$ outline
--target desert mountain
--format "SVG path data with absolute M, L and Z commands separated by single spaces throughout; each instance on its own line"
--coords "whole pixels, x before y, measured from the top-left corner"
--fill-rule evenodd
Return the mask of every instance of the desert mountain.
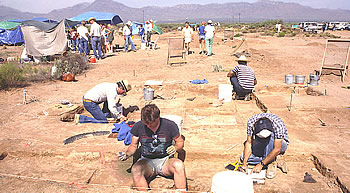
M 120 15 L 123 20 L 132 20 L 143 21 L 143 11 L 146 19 L 152 19 L 162 23 L 170 22 L 183 22 L 188 18 L 189 21 L 197 22 L 203 20 L 211 19 L 215 21 L 226 22 L 238 21 L 239 17 L 241 22 L 249 22 L 276 19 L 281 19 L 292 22 L 308 20 L 323 21 L 346 21 L 350 20 L 350 10 L 345 10 L 339 9 L 335 10 L 327 9 L 315 9 L 295 3 L 289 3 L 267 0 L 260 0 L 254 3 L 242 3 L 208 4 L 204 5 L 196 4 L 183 4 L 170 7 L 163 7 L 151 6 L 140 8 L 133 8 L 117 2 L 113 0 L 96 0 L 91 3 L 83 3 L 70 7 L 54 10 L 47 14 L 36 14 L 23 12 L 10 8 L 0 6 L 0 20 L 11 19 L 15 18 L 20 19 L 26 19 L 41 16 L 59 20 L 63 18 L 69 18 L 88 11 L 112 12 Z

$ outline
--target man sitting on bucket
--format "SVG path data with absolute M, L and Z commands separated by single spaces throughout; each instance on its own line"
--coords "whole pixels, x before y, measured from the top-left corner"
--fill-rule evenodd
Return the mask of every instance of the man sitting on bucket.
M 243 99 L 247 100 L 248 95 L 253 91 L 254 87 L 257 83 L 257 81 L 253 70 L 249 67 L 247 65 L 248 59 L 243 55 L 237 60 L 238 64 L 232 71 L 227 74 L 227 77 L 229 77 L 232 85 L 233 85 L 233 90 L 236 94 L 235 99 L 238 100 L 243 100 Z
M 147 191 L 149 186 L 148 181 L 149 179 L 158 175 L 169 177 L 173 177 L 175 185 L 178 191 L 186 191 L 187 186 L 186 181 L 186 177 L 184 164 L 181 160 L 174 157 L 175 152 L 183 150 L 184 145 L 184 141 L 179 132 L 179 129 L 176 123 L 165 118 L 160 118 L 160 109 L 154 104 L 148 104 L 141 111 L 141 120 L 135 124 L 131 130 L 131 134 L 133 134 L 132 141 L 126 152 L 120 152 L 118 156 L 120 160 L 124 161 L 134 154 L 138 147 L 139 141 L 141 145 L 141 153 L 142 157 L 133 165 L 131 171 L 134 185 L 138 191 Z M 173 146 L 173 140 L 175 143 Z
M 287 173 L 287 168 L 285 162 L 277 160 L 277 164 L 275 161 L 278 155 L 284 154 L 287 149 L 289 142 L 287 129 L 284 123 L 281 118 L 274 114 L 268 113 L 261 113 L 253 116 L 248 120 L 247 127 L 247 139 L 244 144 L 244 151 L 242 155 L 241 154 L 242 166 L 241 171 L 245 172 L 249 163 L 256 166 L 252 169 L 252 172 L 259 173 L 262 169 L 267 167 L 266 177 L 270 179 L 276 177 L 276 167 L 281 168 L 282 172 Z
M 88 91 L 86 93 L 83 97 L 83 104 L 85 108 L 94 118 L 83 115 L 75 114 L 75 123 L 108 123 L 107 118 L 113 118 L 120 119 L 122 116 L 122 105 L 118 103 L 120 102 L 120 97 L 124 96 L 127 92 L 131 90 L 131 85 L 129 85 L 127 80 L 122 80 L 115 83 L 110 83 L 106 82 L 97 85 Z M 102 111 L 99 105 L 99 104 L 103 103 L 103 107 Z

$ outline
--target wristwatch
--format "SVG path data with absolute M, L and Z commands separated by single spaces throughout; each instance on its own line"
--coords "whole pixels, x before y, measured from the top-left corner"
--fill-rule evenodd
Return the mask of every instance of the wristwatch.
M 262 160 L 260 163 L 264 168 L 266 166 Z

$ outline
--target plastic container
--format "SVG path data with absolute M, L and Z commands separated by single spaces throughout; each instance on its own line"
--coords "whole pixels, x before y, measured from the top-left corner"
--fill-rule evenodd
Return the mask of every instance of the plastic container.
M 295 83 L 298 84 L 304 84 L 305 80 L 305 75 L 296 75 L 295 78 Z
M 285 76 L 285 83 L 289 85 L 294 83 L 294 75 L 290 75 L 288 74 L 286 75 Z
M 232 94 L 233 86 L 230 84 L 220 84 L 219 87 L 219 100 L 222 100 L 224 102 L 231 102 L 232 100 Z
M 214 175 L 212 181 L 211 192 L 216 193 L 254 193 L 253 184 L 253 182 L 252 177 L 241 172 L 235 171 L 224 171 Z
M 151 88 L 144 88 L 144 99 L 147 101 L 153 100 L 154 98 L 154 92 L 155 90 Z
M 319 84 L 320 76 L 318 75 L 314 75 L 310 74 L 310 85 L 314 86 L 318 86 Z
M 91 59 L 90 57 L 90 63 L 96 63 L 96 58 L 92 57 Z
M 146 48 L 146 43 L 141 43 L 141 50 L 145 50 Z
M 160 117 L 173 121 L 177 124 L 179 130 L 180 136 L 181 134 L 183 123 L 183 118 L 179 116 L 175 115 L 165 115 Z

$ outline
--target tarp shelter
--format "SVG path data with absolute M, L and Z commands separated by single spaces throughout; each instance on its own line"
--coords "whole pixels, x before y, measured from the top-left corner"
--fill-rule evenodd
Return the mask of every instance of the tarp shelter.
M 22 26 L 33 26 L 43 31 L 47 31 L 55 27 L 58 24 L 52 23 L 43 22 L 39 21 L 32 20 L 22 21 Z
M 160 27 L 158 27 L 154 22 L 153 27 L 153 31 L 159 34 L 162 34 L 163 33 Z
M 63 20 L 58 24 L 48 30 L 42 30 L 36 26 L 22 25 L 22 31 L 24 36 L 26 53 L 30 55 L 38 57 L 59 54 L 65 52 L 67 48 L 67 37 L 65 31 L 65 20 Z
M 53 23 L 57 24 L 59 22 L 57 21 L 42 17 L 37 17 L 39 18 L 34 18 L 30 20 L 45 22 L 49 23 Z
M 18 26 L 13 29 L 1 29 L 0 27 L 0 45 L 4 45 L 16 44 L 23 43 L 24 41 L 24 39 L 22 31 L 20 26 Z
M 14 29 L 21 24 L 16 22 L 3 21 L 1 22 L 0 23 L 0 29 L 11 30 L 9 29 Z
M 79 15 L 71 18 L 68 20 L 75 21 L 81 21 L 83 20 L 88 21 L 88 19 L 92 17 L 96 19 L 98 23 L 103 22 L 107 24 L 113 24 L 115 25 L 123 22 L 119 15 L 113 13 L 95 12 L 86 12 L 84 13 Z

